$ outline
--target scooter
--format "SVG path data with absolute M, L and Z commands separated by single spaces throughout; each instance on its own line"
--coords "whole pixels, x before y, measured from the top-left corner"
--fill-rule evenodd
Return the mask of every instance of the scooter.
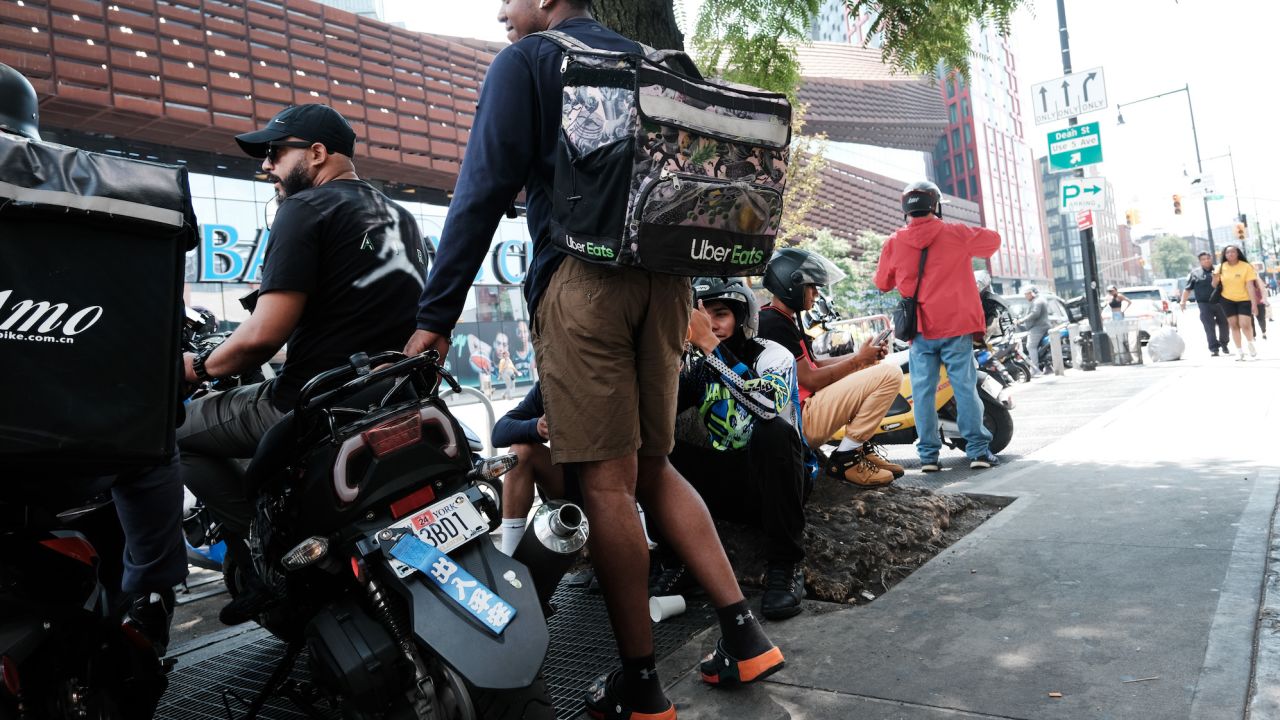
M 487 539 L 500 523 L 501 475 L 515 465 L 514 454 L 472 462 L 470 440 L 439 395 L 441 381 L 460 389 L 433 350 L 411 358 L 395 352 L 353 356 L 349 364 L 318 375 L 301 388 L 296 408 L 267 432 L 245 474 L 245 488 L 259 500 L 248 539 L 253 568 L 268 596 L 256 621 L 287 644 L 286 654 L 248 710 L 251 719 L 284 682 L 301 651 L 306 647 L 316 688 L 330 695 L 348 718 L 456 718 L 460 720 L 506 720 L 553 717 L 550 697 L 540 672 L 549 641 L 543 606 L 553 589 L 566 562 L 585 543 L 587 528 L 579 508 L 564 503 L 508 558 Z
M 900 366 L 904 375 L 900 391 L 871 441 L 878 444 L 914 444 L 918 439 L 914 417 L 908 347 L 906 343 L 892 339 L 894 351 L 881 362 L 894 362 Z M 855 352 L 858 338 L 849 329 L 870 318 L 859 318 L 841 321 L 839 312 L 821 295 L 805 319 L 815 354 L 821 357 L 835 357 Z M 1013 422 L 1010 410 L 1015 406 L 1011 390 L 984 371 L 977 369 L 977 384 L 984 411 L 984 424 L 993 436 L 990 446 L 991 452 L 998 453 L 1008 446 L 1013 434 Z M 966 442 L 960 434 L 952 387 L 946 372 L 942 367 L 935 397 L 935 406 L 938 412 L 943 444 L 963 451 Z M 831 441 L 839 441 L 843 435 L 841 430 Z

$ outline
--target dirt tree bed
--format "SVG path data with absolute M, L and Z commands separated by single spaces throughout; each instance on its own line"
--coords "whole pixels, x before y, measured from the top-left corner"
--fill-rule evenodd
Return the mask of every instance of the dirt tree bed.
M 807 526 L 805 538 L 806 560 L 803 566 L 809 598 L 838 603 L 863 603 L 874 599 L 995 513 L 999 508 L 964 495 L 936 493 L 926 489 L 901 486 L 863 490 L 824 478 L 819 481 L 806 506 Z M 717 528 L 741 583 L 758 588 L 762 584 L 764 569 L 763 540 L 757 531 L 732 523 L 717 522 Z

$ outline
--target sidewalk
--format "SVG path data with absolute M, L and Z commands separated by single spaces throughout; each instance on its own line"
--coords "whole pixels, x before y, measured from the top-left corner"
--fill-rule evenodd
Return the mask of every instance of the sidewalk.
M 1005 510 L 868 606 L 770 624 L 767 630 L 788 656 L 788 668 L 758 686 L 731 692 L 704 687 L 692 669 L 714 640 L 713 630 L 662 663 L 682 720 L 804 718 L 925 719 L 960 718 L 1242 718 L 1248 701 L 1256 623 L 1268 540 L 1280 479 L 1274 440 L 1277 413 L 1272 408 L 1280 360 L 1240 363 L 1188 353 L 1190 359 L 1164 367 L 1155 381 L 1112 410 L 1019 461 L 988 473 L 968 475 L 946 490 L 1017 497 Z M 1251 402 L 1214 411 L 1207 403 L 1230 388 L 1254 388 Z

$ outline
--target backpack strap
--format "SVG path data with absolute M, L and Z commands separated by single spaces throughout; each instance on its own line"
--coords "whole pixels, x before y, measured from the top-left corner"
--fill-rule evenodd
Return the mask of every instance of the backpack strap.
M 705 79 L 694 61 L 683 51 L 671 49 L 659 50 L 640 43 L 645 55 L 645 59 L 650 62 L 699 81 Z
M 609 51 L 598 51 L 594 48 L 571 36 L 563 32 L 555 30 L 549 30 L 530 34 L 536 36 L 540 36 L 556 44 L 565 50 L 608 52 Z

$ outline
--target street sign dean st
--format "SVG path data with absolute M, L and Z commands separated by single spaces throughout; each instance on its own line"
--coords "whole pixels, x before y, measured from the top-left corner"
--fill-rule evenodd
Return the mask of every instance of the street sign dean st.
M 1102 162 L 1102 149 L 1099 131 L 1099 123 L 1093 122 L 1047 133 L 1049 152 L 1048 159 L 1050 172 L 1062 172 Z
M 1037 125 L 1072 117 L 1107 107 L 1105 84 L 1102 67 L 1098 67 L 1072 74 L 1032 86 L 1032 98 L 1034 109 L 1034 120 Z
M 1086 210 L 1100 210 L 1104 208 L 1106 194 L 1105 190 L 1106 186 L 1104 178 L 1097 177 L 1087 178 L 1064 178 L 1059 184 L 1059 201 L 1058 210 L 1063 213 Z

